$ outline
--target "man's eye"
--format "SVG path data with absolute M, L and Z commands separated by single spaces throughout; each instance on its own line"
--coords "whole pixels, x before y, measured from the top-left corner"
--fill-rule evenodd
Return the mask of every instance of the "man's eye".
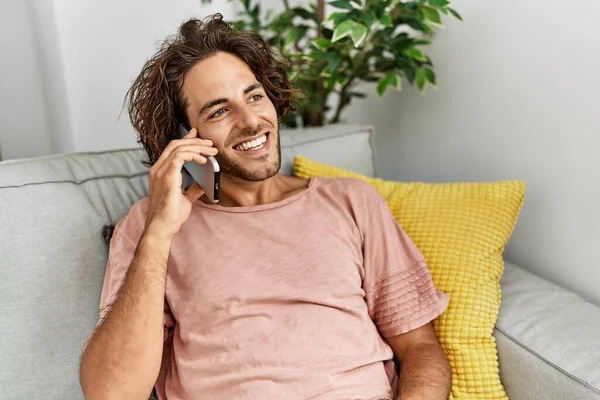
M 224 114 L 225 113 L 225 109 L 221 109 L 217 110 L 214 114 L 212 114 L 211 118 L 215 118 L 220 116 Z
M 260 94 L 255 94 L 257 95 L 253 95 L 250 99 L 250 102 L 255 102 L 261 100 L 263 96 Z

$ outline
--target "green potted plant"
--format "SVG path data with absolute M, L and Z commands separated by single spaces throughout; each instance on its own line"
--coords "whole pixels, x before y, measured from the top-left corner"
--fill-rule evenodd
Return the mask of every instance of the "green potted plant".
M 451 15 L 459 19 L 460 15 L 450 7 L 450 0 L 335 0 L 328 3 L 335 11 L 325 17 L 325 0 L 318 0 L 305 6 L 290 7 L 289 0 L 282 0 L 285 9 L 279 13 L 262 10 L 259 0 L 232 0 L 241 2 L 242 9 L 239 18 L 232 22 L 237 29 L 258 32 L 276 50 L 288 65 L 288 76 L 301 92 L 297 113 L 290 115 L 283 123 L 290 127 L 297 127 L 299 120 L 303 126 L 315 126 L 339 122 L 343 111 L 354 98 L 364 98 L 365 94 L 355 89 L 360 82 L 375 82 L 380 96 L 390 87 L 400 89 L 403 80 L 417 85 L 422 93 L 428 85 L 436 85 L 436 78 L 431 60 L 421 48 L 427 46 L 434 31 L 442 25 L 442 14 Z M 334 94 L 336 98 L 335 107 L 328 114 L 328 100 Z

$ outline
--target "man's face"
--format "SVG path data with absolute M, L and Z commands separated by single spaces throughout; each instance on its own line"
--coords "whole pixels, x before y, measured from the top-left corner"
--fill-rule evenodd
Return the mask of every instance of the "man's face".
M 224 174 L 247 181 L 261 181 L 272 177 L 279 171 L 281 163 L 277 114 L 273 104 L 251 70 L 242 60 L 228 53 L 218 53 L 198 63 L 185 76 L 182 91 L 188 105 L 186 112 L 191 125 L 196 128 L 202 138 L 212 140 L 219 152 L 216 158 Z

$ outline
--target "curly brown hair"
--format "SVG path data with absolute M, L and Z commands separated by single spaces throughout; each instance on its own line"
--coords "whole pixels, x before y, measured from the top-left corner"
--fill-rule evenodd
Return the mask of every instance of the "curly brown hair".
M 177 34 L 165 40 L 157 53 L 147 61 L 127 93 L 125 100 L 132 125 L 138 133 L 138 143 L 142 144 L 149 157 L 148 166 L 154 165 L 171 140 L 178 138 L 177 127 L 180 121 L 189 125 L 185 111 L 187 105 L 182 93 L 183 78 L 196 63 L 219 52 L 226 52 L 236 56 L 246 63 L 263 86 L 267 95 L 274 105 L 280 120 L 293 108 L 295 93 L 287 77 L 283 63 L 276 55 L 259 34 L 237 31 L 228 23 L 224 21 L 221 14 L 216 14 L 203 20 L 193 18 L 183 23 L 179 28 Z

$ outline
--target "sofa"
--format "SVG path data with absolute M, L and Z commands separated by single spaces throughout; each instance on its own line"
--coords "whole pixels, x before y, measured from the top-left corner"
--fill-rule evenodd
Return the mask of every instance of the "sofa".
M 58 399 L 67 400 L 83 398 L 78 379 L 80 354 L 88 335 L 97 322 L 99 301 L 107 257 L 103 226 L 114 224 L 125 215 L 134 202 L 148 194 L 147 168 L 140 162 L 145 156 L 140 148 L 92 153 L 78 153 L 0 162 L 0 400 Z M 502 305 L 494 333 L 498 348 L 502 381 L 510 398 L 514 400 L 552 399 L 581 400 L 600 400 L 600 309 L 576 295 L 534 275 L 522 267 L 507 262 L 502 280 Z M 291 173 L 293 157 L 298 154 L 319 161 L 350 169 L 369 176 L 377 175 L 371 128 L 351 125 L 337 125 L 318 129 L 290 131 L 282 131 L 281 141 L 284 173 Z

